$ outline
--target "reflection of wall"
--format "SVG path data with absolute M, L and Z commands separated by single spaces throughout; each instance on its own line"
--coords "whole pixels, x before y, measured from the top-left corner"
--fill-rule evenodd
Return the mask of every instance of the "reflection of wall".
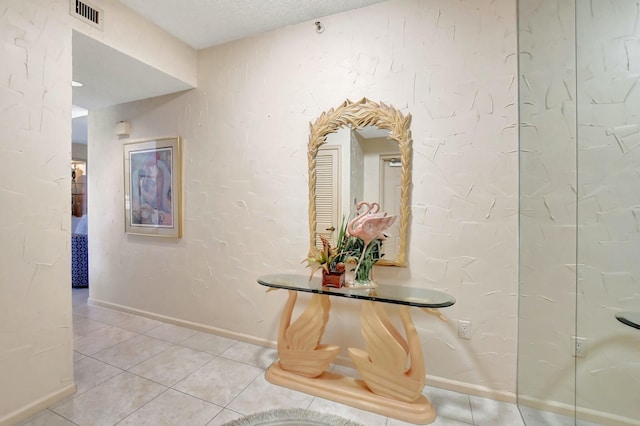
M 365 200 L 364 195 L 365 182 L 364 159 L 364 153 L 362 143 L 357 133 L 351 131 L 350 134 L 351 154 L 349 170 L 350 188 L 349 200 L 348 211 L 345 207 L 345 212 L 355 216 L 355 210 L 359 202 Z
M 74 392 L 72 361 L 73 337 L 71 315 L 70 195 L 71 87 L 71 31 L 69 27 L 69 2 L 61 0 L 49 2 L 25 2 L 21 0 L 4 0 L 0 17 L 0 73 L 3 77 L 0 82 L 0 125 L 3 135 L 0 141 L 0 177 L 3 185 L 0 191 L 1 240 L 0 267 L 2 274 L 0 286 L 0 424 L 15 424 L 16 416 L 32 414 Z
M 597 1 L 589 3 L 577 2 L 578 90 L 578 215 L 580 231 L 578 242 L 579 286 L 577 332 L 588 339 L 589 351 L 586 357 L 577 359 L 577 406 L 634 419 L 634 424 L 640 424 L 640 331 L 624 326 L 614 319 L 615 312 L 622 310 L 640 311 L 640 180 L 638 172 L 640 165 L 640 89 L 637 84 L 640 73 L 640 34 L 637 27 L 638 5 L 636 1 L 620 0 L 615 2 Z
M 575 86 L 574 17 L 572 1 L 520 0 L 519 4 L 520 38 L 520 150 L 520 286 L 518 391 L 521 402 L 530 405 L 564 404 L 567 414 L 572 415 L 574 396 L 574 359 L 570 355 L 570 337 L 574 334 L 575 316 L 575 222 Z
M 380 202 L 380 155 L 395 154 L 399 157 L 399 150 L 396 142 L 387 138 L 372 138 L 361 142 L 364 153 L 363 169 L 365 174 L 364 199 L 370 201 Z
M 451 319 L 446 324 L 418 311 L 413 312 L 426 352 L 425 358 L 431 382 L 511 399 L 515 391 L 517 292 L 517 100 L 515 10 L 512 0 L 481 0 L 470 2 L 395 0 L 324 18 L 327 30 L 319 35 L 309 22 L 199 52 L 198 90 L 97 111 L 90 115 L 91 212 L 89 225 L 95 236 L 90 242 L 93 298 L 210 326 L 258 342 L 274 341 L 283 300 L 281 293 L 267 293 L 255 283 L 257 275 L 279 271 L 309 273 L 300 262 L 308 250 L 307 146 L 309 122 L 347 98 L 381 100 L 411 114 L 414 149 L 411 233 L 408 268 L 376 268 L 375 275 L 381 281 L 447 290 L 456 296 L 457 304 L 443 312 Z M 185 237 L 176 241 L 124 236 L 122 196 L 122 142 L 113 135 L 113 123 L 123 116 L 132 121 L 132 140 L 175 134 L 185 137 Z M 334 301 L 326 338 L 346 347 L 360 344 L 357 300 Z M 471 341 L 459 341 L 455 328 L 457 318 L 472 319 L 474 336 Z
M 577 402 L 578 418 L 597 415 L 606 424 L 613 424 L 615 415 L 619 424 L 637 424 L 640 413 L 638 350 L 638 333 L 614 320 L 614 312 L 623 309 L 640 309 L 637 280 L 640 275 L 637 258 L 640 249 L 636 216 L 640 190 L 637 171 L 640 158 L 634 148 L 638 143 L 637 116 L 640 110 L 640 95 L 635 86 L 640 68 L 636 52 L 640 39 L 636 33 L 637 1 L 604 2 L 542 1 L 520 1 L 521 133 L 521 280 L 518 387 L 522 402 L 528 405 L 560 403 L 569 413 Z M 586 357 L 571 358 L 570 338 L 576 333 L 588 339 Z M 577 164 L 576 159 L 576 122 L 577 127 Z

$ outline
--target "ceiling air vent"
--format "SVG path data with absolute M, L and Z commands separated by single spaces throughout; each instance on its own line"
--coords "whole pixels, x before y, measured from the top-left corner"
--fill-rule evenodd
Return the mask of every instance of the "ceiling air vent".
M 103 31 L 103 10 L 85 0 L 70 0 L 70 14 L 86 23 L 95 27 Z

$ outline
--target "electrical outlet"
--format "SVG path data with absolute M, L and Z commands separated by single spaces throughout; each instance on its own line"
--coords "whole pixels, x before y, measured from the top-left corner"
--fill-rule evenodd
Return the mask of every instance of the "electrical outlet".
M 572 336 L 572 355 L 576 357 L 585 357 L 587 350 L 587 339 L 583 337 Z
M 458 334 L 459 338 L 464 339 L 470 339 L 471 337 L 471 321 L 467 320 L 458 320 Z

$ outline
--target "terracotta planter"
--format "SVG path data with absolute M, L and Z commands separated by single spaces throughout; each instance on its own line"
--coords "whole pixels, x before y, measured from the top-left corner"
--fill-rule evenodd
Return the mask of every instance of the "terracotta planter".
M 334 287 L 339 288 L 344 286 L 345 280 L 345 272 L 340 273 L 336 272 L 326 272 L 323 268 L 322 273 L 322 285 L 328 287 Z

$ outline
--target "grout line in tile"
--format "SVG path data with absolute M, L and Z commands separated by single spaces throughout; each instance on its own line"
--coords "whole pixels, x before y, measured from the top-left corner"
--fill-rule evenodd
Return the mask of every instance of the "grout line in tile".
M 262 376 L 264 375 L 264 370 L 262 369 L 263 370 L 262 374 L 259 374 L 250 382 L 239 392 L 237 394 L 233 399 L 226 404 L 224 408 L 228 409 L 229 405 L 231 404 L 246 390 Z M 239 413 L 243 415 L 247 415 L 249 414 L 243 413 Z M 231 411 L 237 412 L 239 412 L 235 410 Z
M 55 415 L 60 417 L 66 420 L 72 424 L 78 426 L 79 426 L 78 424 L 74 422 L 70 419 L 61 414 L 58 413 L 50 409 L 47 410 L 49 411 Z
M 170 389 L 174 391 L 195 399 L 197 399 L 206 403 L 214 405 L 222 410 L 223 410 L 227 407 L 220 406 L 220 405 L 215 403 L 199 397 L 180 390 L 173 387 L 171 387 L 166 390 Z M 213 418 L 208 421 L 210 422 Z M 175 386 L 178 384 L 174 385 Z
M 94 360 L 105 364 L 118 369 L 122 371 L 121 372 L 127 371 L 127 369 L 123 369 L 106 361 L 104 361 L 94 357 L 95 354 L 91 354 L 93 355 L 85 355 L 85 358 L 90 358 Z M 104 349 L 108 349 L 110 348 L 106 348 Z M 99 350 L 98 354 L 100 352 Z
M 145 359 L 138 362 L 126 369 L 126 371 L 131 372 L 130 370 L 142 363 L 147 361 L 163 353 L 176 346 L 178 346 L 176 344 L 172 344 L 172 345 L 164 349 L 157 353 L 152 355 Z M 151 336 L 147 336 L 145 337 L 149 337 Z M 157 339 L 160 340 L 162 339 Z M 172 342 L 167 342 L 170 343 Z M 134 374 L 136 373 L 131 373 Z M 141 377 L 143 376 L 138 376 Z
M 260 366 L 244 361 L 236 359 L 228 355 L 224 355 L 227 351 L 244 342 L 234 339 L 229 339 L 234 341 L 233 344 L 221 352 L 217 354 L 192 348 L 183 344 L 191 335 L 177 341 L 171 341 L 154 336 L 150 336 L 148 333 L 165 324 L 172 325 L 168 323 L 161 322 L 153 327 L 142 332 L 138 332 L 118 326 L 128 319 L 111 324 L 93 319 L 89 316 L 73 313 L 74 317 L 82 319 L 87 319 L 103 325 L 101 327 L 81 335 L 74 336 L 74 339 L 86 336 L 91 333 L 105 327 L 109 326 L 125 330 L 134 334 L 129 338 L 100 350 L 106 350 L 112 347 L 130 340 L 138 336 L 144 336 L 164 341 L 170 344 L 168 347 L 144 360 L 140 361 L 126 369 L 121 368 L 108 362 L 95 358 L 94 354 L 87 355 L 74 350 L 78 354 L 92 359 L 121 370 L 118 374 L 108 379 L 96 384 L 90 388 L 80 393 L 77 393 L 70 397 L 66 401 L 70 400 L 126 372 L 148 381 L 161 385 L 165 388 L 162 392 L 152 399 L 129 414 L 124 418 L 118 421 L 119 423 L 153 401 L 161 395 L 165 394 L 169 389 L 213 405 L 220 408 L 220 412 L 210 420 L 209 418 L 209 423 L 212 421 L 225 410 L 235 413 L 241 416 L 246 414 L 228 407 L 250 386 L 263 376 L 266 370 Z M 221 406 L 212 402 L 179 390 L 174 387 L 180 383 L 196 371 L 218 358 L 221 358 L 253 367 L 262 370 L 262 374 L 259 374 L 230 401 L 225 406 Z M 195 370 L 187 374 L 173 385 L 169 386 L 132 372 L 130 370 L 141 363 L 154 357 L 166 351 L 176 347 L 178 346 L 207 353 L 213 357 Z M 477 413 L 474 413 L 473 406 L 469 395 L 465 395 L 468 406 L 470 411 L 472 424 L 461 420 L 453 419 L 443 416 L 438 416 L 438 418 L 443 418 L 469 425 L 475 425 Z M 318 397 L 313 395 L 305 409 L 309 409 Z M 50 409 L 48 410 L 54 414 L 63 418 L 72 424 L 76 423 Z M 73 308 L 79 308 L 86 304 L 86 300 L 73 305 Z M 388 425 L 391 418 L 386 417 L 384 425 Z M 140 315 L 130 314 L 133 318 Z M 102 308 L 116 312 L 120 312 L 107 308 Z
M 472 425 L 475 425 L 475 417 L 474 413 L 473 404 L 472 405 L 471 400 L 470 396 L 467 395 L 467 400 L 469 405 L 469 409 L 471 414 L 471 417 Z
M 166 385 L 166 384 L 161 383 L 149 378 L 143 376 L 132 372 L 130 371 L 125 371 L 128 373 L 144 380 L 146 380 L 162 386 L 168 389 L 172 387 Z
M 162 395 L 172 388 L 167 387 L 167 388 L 150 400 L 148 401 L 144 404 L 137 408 L 133 411 L 123 418 L 117 421 L 114 426 L 119 424 L 126 420 L 127 418 L 131 416 L 150 403 L 155 400 L 161 395 Z

